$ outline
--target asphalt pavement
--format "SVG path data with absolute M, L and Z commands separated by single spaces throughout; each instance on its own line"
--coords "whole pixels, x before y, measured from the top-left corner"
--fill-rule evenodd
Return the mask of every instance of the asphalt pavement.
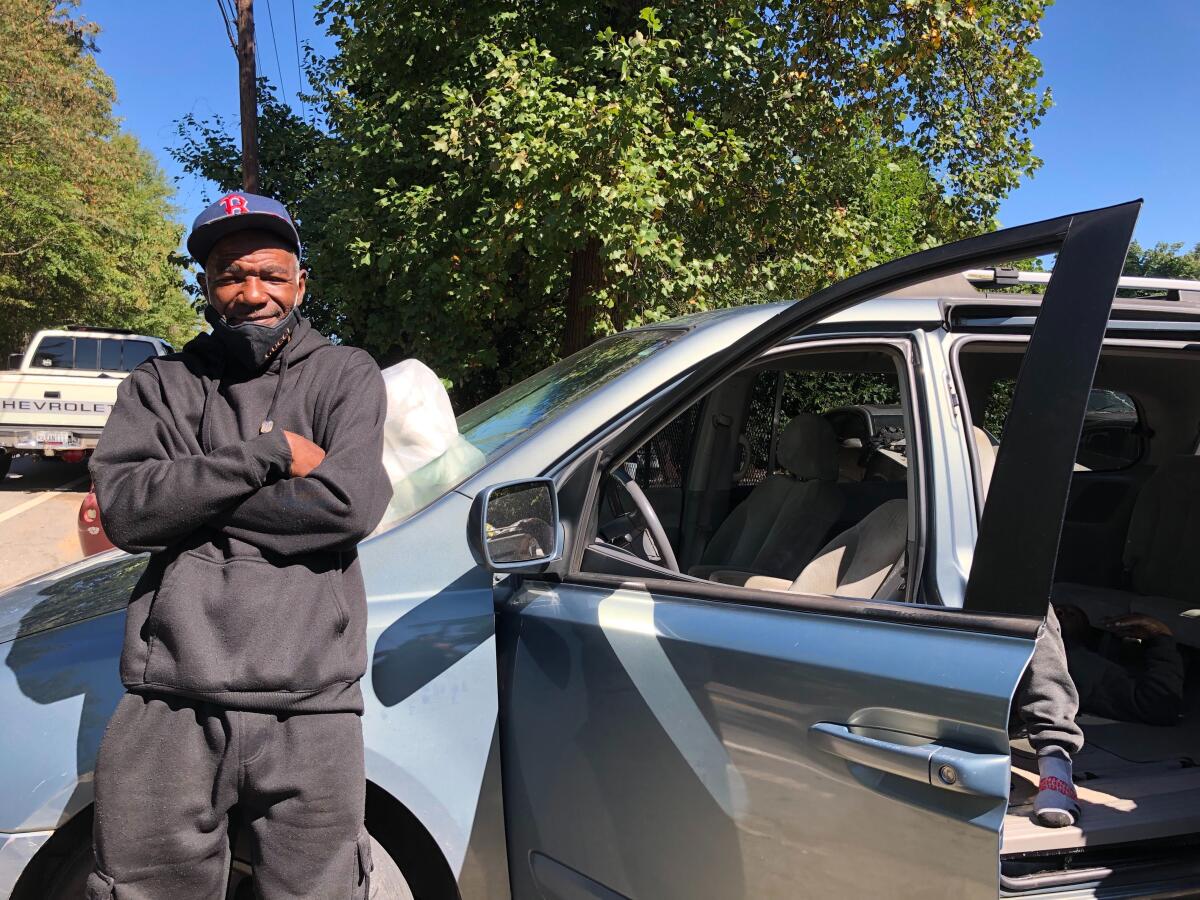
M 76 529 L 76 519 L 80 505 L 89 488 L 89 480 L 86 463 L 70 464 L 57 460 L 26 456 L 14 459 L 9 473 L 0 485 L 0 590 L 83 558 Z

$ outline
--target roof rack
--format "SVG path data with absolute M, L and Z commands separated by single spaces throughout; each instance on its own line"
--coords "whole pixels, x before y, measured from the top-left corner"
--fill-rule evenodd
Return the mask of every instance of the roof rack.
M 1007 286 L 1033 284 L 1049 284 L 1051 272 L 1024 271 L 1009 267 L 994 267 L 968 270 L 962 274 L 972 283 L 994 284 L 998 286 Z M 1200 280 L 1177 279 L 1129 276 L 1122 276 L 1118 283 L 1118 289 L 1167 292 L 1171 299 L 1179 299 L 1179 292 L 1200 292 Z
M 105 327 L 76 324 L 69 324 L 64 326 L 63 330 L 75 332 L 98 332 L 116 334 L 136 335 L 140 333 L 130 329 Z

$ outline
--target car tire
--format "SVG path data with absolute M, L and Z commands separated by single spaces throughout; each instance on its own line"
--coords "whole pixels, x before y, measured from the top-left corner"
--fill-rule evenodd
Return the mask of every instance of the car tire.
M 373 863 L 371 878 L 370 900 L 414 900 L 414 896 L 398 865 L 375 838 L 371 836 L 371 851 Z
M 398 865 L 378 841 L 372 836 L 370 840 L 373 866 L 371 877 L 369 900 L 414 900 L 414 896 Z M 254 897 L 250 864 L 246 860 L 236 859 L 233 864 L 233 869 L 226 900 L 241 900 Z
M 0 481 L 2 481 L 7 475 L 11 466 L 12 456 L 7 450 L 0 448 Z
M 89 828 L 85 838 L 78 841 L 55 868 L 43 891 L 36 895 L 45 900 L 78 900 L 84 896 L 87 880 L 93 868 L 93 858 L 91 832 Z M 370 900 L 414 900 L 414 896 L 398 865 L 375 838 L 371 837 L 372 866 Z M 238 900 L 242 897 L 253 897 L 253 889 L 248 878 L 237 878 L 237 872 L 248 867 L 236 861 L 227 900 Z

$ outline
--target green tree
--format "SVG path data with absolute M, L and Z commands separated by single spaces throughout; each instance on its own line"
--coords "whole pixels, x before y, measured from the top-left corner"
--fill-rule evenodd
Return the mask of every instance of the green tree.
M 349 328 L 339 303 L 327 290 L 336 281 L 322 278 L 323 252 L 330 248 L 324 238 L 326 222 L 340 201 L 339 176 L 336 155 L 340 147 L 314 121 L 299 116 L 279 96 L 267 78 L 258 79 L 259 117 L 257 126 L 261 192 L 283 202 L 298 225 L 303 244 L 303 264 L 310 269 L 310 280 L 303 307 L 305 313 L 323 333 L 344 336 Z M 168 151 L 188 173 L 211 181 L 217 190 L 202 195 L 206 205 L 222 194 L 242 189 L 241 138 L 235 136 L 238 129 L 217 115 L 204 120 L 189 114 L 175 122 L 179 142 Z M 346 257 L 335 246 L 334 265 Z M 310 63 L 309 76 L 319 78 L 319 71 Z
M 998 200 L 1038 164 L 1028 139 L 1050 100 L 1035 90 L 1041 67 L 1030 51 L 1045 2 L 808 2 L 761 6 L 741 0 L 673 2 L 654 10 L 618 0 L 480 0 L 467 6 L 436 0 L 397 5 L 379 0 L 324 0 L 321 14 L 339 43 L 336 56 L 308 65 L 321 117 L 302 121 L 266 85 L 259 129 L 265 187 L 300 217 L 317 301 L 308 308 L 319 325 L 387 360 L 416 354 L 453 382 L 459 402 L 477 401 L 605 332 L 721 305 L 800 296 L 859 269 L 991 226 Z M 224 121 L 183 118 L 177 159 L 226 190 L 239 182 L 238 144 Z
M 418 355 L 455 382 L 462 400 L 482 396 L 606 331 L 752 297 L 793 297 L 913 247 L 990 227 L 998 201 L 1037 165 L 1029 138 L 1050 100 L 1035 87 L 1042 68 L 1031 51 L 1044 1 L 811 0 L 764 5 L 741 0 L 668 2 L 653 10 L 618 0 L 483 0 L 467 5 L 439 0 L 324 0 L 321 8 L 339 47 L 324 87 L 325 113 L 344 154 L 339 162 L 339 202 L 322 239 L 347 252 L 342 265 L 324 268 L 351 324 L 347 336 L 384 355 L 397 351 Z
M 1135 276 L 1188 279 L 1193 280 L 1200 280 L 1200 242 L 1189 251 L 1184 251 L 1184 244 L 1180 242 L 1171 243 L 1159 242 L 1150 248 L 1143 248 L 1139 242 L 1133 241 L 1127 254 L 1124 270 L 1125 275 Z
M 195 316 L 182 289 L 182 269 L 172 257 L 182 232 L 172 219 L 171 190 L 158 166 L 130 135 L 121 133 L 112 114 L 113 86 L 93 57 L 95 26 L 72 16 L 72 5 L 40 0 L 0 0 L 0 350 L 16 351 L 36 329 L 73 322 L 139 329 L 178 342 L 192 333 Z

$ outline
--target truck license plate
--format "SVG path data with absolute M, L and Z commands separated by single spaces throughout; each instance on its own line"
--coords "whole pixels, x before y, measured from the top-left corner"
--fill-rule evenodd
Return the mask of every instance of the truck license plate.
M 69 432 L 47 431 L 40 431 L 35 434 L 37 441 L 45 445 L 54 445 L 65 446 L 74 443 L 74 435 Z

